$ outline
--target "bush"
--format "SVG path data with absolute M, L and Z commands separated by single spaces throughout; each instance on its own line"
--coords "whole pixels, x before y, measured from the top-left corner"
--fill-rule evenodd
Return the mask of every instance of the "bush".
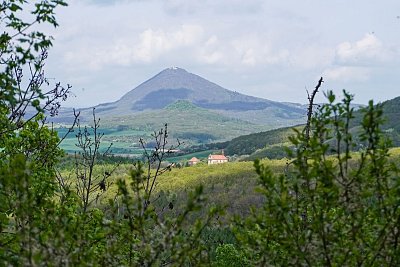
M 250 266 L 247 262 L 247 261 L 244 255 L 237 250 L 234 245 L 230 244 L 223 244 L 225 245 L 221 245 L 216 248 L 216 261 L 214 265 L 216 267 L 239 267 Z

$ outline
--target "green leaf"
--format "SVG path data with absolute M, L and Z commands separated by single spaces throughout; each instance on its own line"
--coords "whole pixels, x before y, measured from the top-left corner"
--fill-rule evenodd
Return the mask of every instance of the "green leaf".
M 13 3 L 9 8 L 12 12 L 15 12 L 19 10 L 23 10 L 22 9 L 19 5 Z

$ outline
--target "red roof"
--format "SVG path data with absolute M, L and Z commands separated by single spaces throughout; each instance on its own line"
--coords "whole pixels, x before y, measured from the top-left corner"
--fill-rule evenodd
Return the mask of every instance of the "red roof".
M 228 160 L 227 157 L 226 157 L 223 155 L 209 155 L 208 159 L 211 160 Z
M 199 162 L 200 160 L 195 157 L 193 157 L 193 158 L 188 161 L 190 162 Z

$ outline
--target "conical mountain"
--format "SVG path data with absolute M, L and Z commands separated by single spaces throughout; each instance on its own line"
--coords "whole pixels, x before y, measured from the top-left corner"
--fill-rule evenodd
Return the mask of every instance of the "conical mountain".
M 276 102 L 242 94 L 224 88 L 197 75 L 189 72 L 181 68 L 173 67 L 162 71 L 150 79 L 144 82 L 123 96 L 117 102 L 101 104 L 96 107 L 96 113 L 100 116 L 116 116 L 134 114 L 151 111 L 160 110 L 179 100 L 186 100 L 199 107 L 211 110 L 229 117 L 236 118 L 259 124 L 273 123 L 273 127 L 291 125 L 295 123 L 299 123 L 303 121 L 305 112 L 303 108 L 299 105 Z
M 199 76 L 180 68 L 173 67 L 164 70 L 127 93 L 116 102 L 100 104 L 95 107 L 96 117 L 101 119 L 101 125 L 106 133 L 105 139 L 114 144 L 114 152 L 121 153 L 130 153 L 137 148 L 131 147 L 139 138 L 150 137 L 153 132 L 165 123 L 169 124 L 170 136 L 173 140 L 178 139 L 188 145 L 227 141 L 238 136 L 296 124 L 305 123 L 305 111 L 301 105 L 276 102 L 242 94 L 224 88 Z M 51 121 L 61 123 L 61 127 L 72 122 L 73 116 L 71 111 L 65 111 Z M 80 109 L 80 121 L 89 124 L 93 121 L 92 114 L 92 108 Z M 70 138 L 65 143 L 73 144 L 74 140 Z M 65 149 L 72 147 L 65 145 Z
M 197 75 L 188 72 L 182 68 L 172 67 L 164 70 L 152 78 L 137 87 L 122 97 L 116 104 L 119 105 L 127 103 L 132 104 L 132 110 L 159 109 L 164 107 L 179 100 L 187 100 L 202 107 L 218 109 L 218 104 L 225 104 L 232 103 L 230 108 L 235 109 L 241 108 L 236 106 L 231 102 L 250 102 L 254 103 L 259 102 L 272 102 L 244 95 L 228 90 Z

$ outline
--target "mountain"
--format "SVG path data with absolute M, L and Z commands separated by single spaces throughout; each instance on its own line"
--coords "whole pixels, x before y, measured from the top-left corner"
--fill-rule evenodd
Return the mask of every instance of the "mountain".
M 189 145 L 226 141 L 241 135 L 258 132 L 281 127 L 285 127 L 305 122 L 305 107 L 299 104 L 277 102 L 246 95 L 226 89 L 197 75 L 180 68 L 174 67 L 164 70 L 136 87 L 114 102 L 102 104 L 95 106 L 96 117 L 101 119 L 101 126 L 106 133 L 104 140 L 111 143 L 123 153 L 130 153 L 131 149 L 137 148 L 135 144 L 140 137 L 150 137 L 153 132 L 168 122 L 170 130 L 170 137 L 179 139 Z M 52 122 L 59 123 L 60 127 L 72 122 L 73 118 L 72 110 L 63 109 L 57 118 L 52 119 Z M 92 122 L 92 108 L 80 109 L 80 121 L 85 124 Z M 72 137 L 64 142 L 66 150 L 75 149 Z M 60 128 L 61 132 L 66 130 Z
M 96 106 L 96 114 L 100 117 L 110 117 L 123 115 L 131 115 L 160 110 L 173 103 L 179 100 L 186 100 L 198 107 L 213 111 L 222 115 L 262 125 L 268 125 L 272 128 L 287 126 L 303 122 L 305 117 L 305 110 L 302 105 L 287 103 L 282 103 L 246 95 L 233 91 L 224 88 L 197 75 L 191 73 L 181 68 L 173 67 L 162 71 L 150 79 L 144 82 L 123 96 L 117 101 L 110 103 L 106 103 Z M 90 117 L 92 108 L 81 110 L 82 117 Z M 72 116 L 63 113 L 60 118 Z

